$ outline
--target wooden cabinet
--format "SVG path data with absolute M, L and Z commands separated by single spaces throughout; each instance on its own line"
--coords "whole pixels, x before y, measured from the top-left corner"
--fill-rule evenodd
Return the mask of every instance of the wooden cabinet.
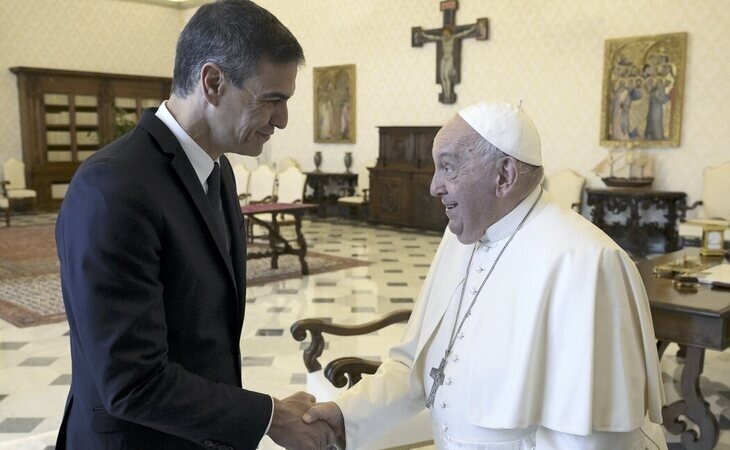
M 171 78 L 150 77 L 19 67 L 9 69 L 17 76 L 23 153 L 23 157 L 26 167 L 26 181 L 29 187 L 37 191 L 38 206 L 43 209 L 53 209 L 58 207 L 74 172 L 82 162 L 102 146 L 116 138 L 119 131 L 129 124 L 136 123 L 143 109 L 157 106 L 170 95 Z
M 434 138 L 440 127 L 379 127 L 380 141 L 378 164 L 370 170 L 370 220 L 379 223 L 431 229 L 441 231 L 445 228 L 447 221 L 443 206 L 439 200 L 432 197 L 429 192 L 434 169 L 431 153 Z

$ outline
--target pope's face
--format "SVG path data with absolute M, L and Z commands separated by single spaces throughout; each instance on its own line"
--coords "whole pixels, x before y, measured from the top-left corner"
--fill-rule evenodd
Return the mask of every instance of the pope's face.
M 262 58 L 258 64 L 256 72 L 245 81 L 240 89 L 228 82 L 227 89 L 220 98 L 220 103 L 216 111 L 216 117 L 211 129 L 216 145 L 228 152 L 257 157 L 261 152 L 264 144 L 273 134 L 276 128 L 282 129 L 286 127 L 288 120 L 287 100 L 293 95 L 298 67 L 295 62 L 278 64 Z
M 435 170 L 430 189 L 431 195 L 440 199 L 445 206 L 449 229 L 455 234 L 461 243 L 466 244 L 474 243 L 482 237 L 488 227 L 498 220 L 495 213 L 497 171 L 493 162 L 476 148 L 482 137 L 467 124 L 458 114 L 440 130 L 435 139 L 432 153 L 435 165 Z

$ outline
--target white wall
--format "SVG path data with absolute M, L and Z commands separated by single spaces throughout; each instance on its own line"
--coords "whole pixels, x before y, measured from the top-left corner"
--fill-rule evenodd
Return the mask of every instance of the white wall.
M 730 159 L 730 129 L 723 121 L 730 119 L 730 10 L 725 0 L 564 0 L 548 2 L 533 0 L 461 0 L 456 23 L 473 23 L 478 16 L 490 18 L 490 38 L 487 42 L 465 41 L 462 50 L 462 79 L 455 89 L 459 101 L 453 105 L 438 104 L 439 85 L 435 84 L 435 47 L 430 43 L 419 49 L 410 47 L 410 27 L 438 28 L 443 23 L 437 0 L 258 0 L 293 31 L 305 49 L 308 64 L 300 71 L 297 92 L 290 102 L 290 127 L 276 133 L 271 142 L 272 161 L 293 157 L 306 169 L 312 169 L 314 151 L 323 151 L 323 170 L 342 171 L 344 151 L 353 151 L 355 168 L 378 153 L 377 125 L 441 125 L 463 107 L 480 100 L 498 99 L 520 101 L 540 128 L 547 174 L 569 167 L 589 176 L 589 185 L 603 184 L 588 172 L 607 152 L 598 145 L 604 39 L 685 31 L 689 33 L 682 139 L 680 148 L 654 150 L 657 179 L 654 188 L 686 191 L 692 199 L 699 198 L 703 168 Z M 17 65 L 165 76 L 171 75 L 176 36 L 193 11 L 106 0 L 0 0 L 0 69 Z M 357 144 L 317 144 L 313 142 L 312 68 L 340 64 L 357 64 Z M 16 83 L 14 74 L 0 70 L 0 161 L 21 155 Z
M 157 6 L 108 0 L 0 0 L 0 111 L 0 163 L 10 158 L 22 159 L 17 83 L 16 77 L 7 68 L 19 66 L 171 77 L 176 39 L 184 24 L 184 18 L 179 10 Z
M 682 140 L 679 149 L 654 149 L 656 173 L 655 188 L 686 191 L 693 200 L 700 195 L 703 168 L 730 159 L 730 128 L 724 122 L 730 118 L 730 7 L 725 0 L 562 0 L 558 1 L 518 0 L 503 1 L 461 0 L 456 24 L 473 23 L 477 17 L 490 18 L 490 40 L 478 42 L 471 38 L 463 42 L 461 83 L 454 88 L 459 98 L 455 105 L 442 105 L 436 99 L 441 87 L 435 84 L 436 46 L 410 47 L 410 27 L 437 28 L 443 23 L 438 0 L 259 0 L 291 29 L 304 46 L 307 64 L 298 77 L 297 92 L 291 101 L 289 128 L 276 134 L 271 142 L 275 159 L 291 156 L 313 169 L 313 151 L 322 151 L 324 170 L 343 170 L 343 153 L 352 150 L 357 165 L 378 155 L 377 125 L 441 125 L 460 109 L 478 101 L 496 99 L 522 102 L 541 132 L 547 174 L 569 167 L 589 176 L 589 185 L 604 186 L 590 171 L 607 153 L 599 144 L 599 134 L 604 43 L 607 38 L 637 36 L 685 31 L 689 33 Z M 357 64 L 357 144 L 317 144 L 313 142 L 312 93 L 312 68 L 339 64 Z

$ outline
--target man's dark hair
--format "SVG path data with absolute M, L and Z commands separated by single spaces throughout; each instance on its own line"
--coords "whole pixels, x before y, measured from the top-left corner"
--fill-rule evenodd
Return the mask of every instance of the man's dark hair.
M 248 0 L 219 0 L 219 1 L 201 6 L 186 25 L 178 38 L 173 76 L 172 93 L 184 98 L 195 89 L 202 66 L 207 63 L 216 63 L 237 88 L 241 88 L 244 81 L 254 73 L 260 60 L 266 58 L 274 63 L 286 63 L 295 62 L 299 65 L 304 64 L 304 54 L 301 46 L 293 35 L 272 13 Z

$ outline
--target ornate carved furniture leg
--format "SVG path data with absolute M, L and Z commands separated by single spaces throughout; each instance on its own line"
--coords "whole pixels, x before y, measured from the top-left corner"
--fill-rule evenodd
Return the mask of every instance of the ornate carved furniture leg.
M 272 216 L 271 227 L 269 237 L 269 241 L 272 253 L 271 268 L 274 269 L 278 269 L 278 260 L 279 254 L 276 242 L 276 237 L 280 236 L 278 223 L 276 218 L 277 214 L 273 212 Z
M 703 370 L 705 349 L 687 345 L 687 355 L 681 379 L 681 387 L 682 399 L 665 407 L 662 412 L 665 428 L 673 434 L 681 434 L 681 441 L 686 450 L 712 450 L 719 440 L 719 426 L 717 420 L 710 410 L 708 403 L 704 401 L 699 384 L 701 374 Z M 686 421 L 680 418 L 681 415 L 690 420 L 699 427 L 699 434 L 692 429 L 688 429 Z
M 301 225 L 302 213 L 297 213 L 294 215 L 295 219 L 295 229 L 297 238 L 297 242 L 299 247 L 296 252 L 297 256 L 298 255 L 301 267 L 301 271 L 302 275 L 309 275 L 309 270 L 308 265 L 305 258 L 307 249 L 307 245 L 306 240 L 303 235 L 301 229 Z
M 679 236 L 677 223 L 679 218 L 679 214 L 678 211 L 686 209 L 686 200 L 682 197 L 681 199 L 667 200 L 667 205 L 666 222 L 664 230 L 665 240 L 665 253 L 675 251 L 680 248 L 679 241 Z

